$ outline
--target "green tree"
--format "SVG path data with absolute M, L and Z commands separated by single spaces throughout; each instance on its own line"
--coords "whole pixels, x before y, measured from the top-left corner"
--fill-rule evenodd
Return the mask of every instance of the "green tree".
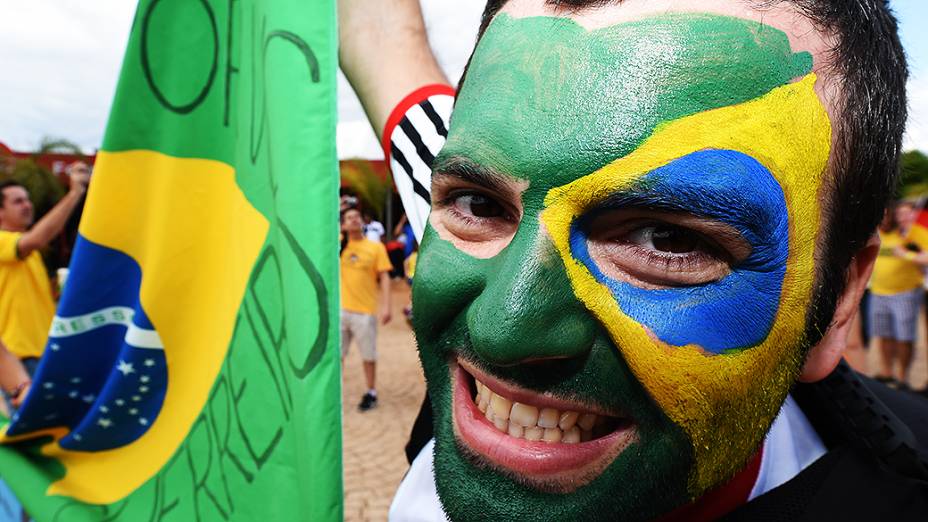
M 928 156 L 917 150 L 912 150 L 902 154 L 901 161 L 901 180 L 900 193 L 902 197 L 910 198 L 928 195 Z
M 37 217 L 42 215 L 54 206 L 64 194 L 64 187 L 54 174 L 40 165 L 32 158 L 16 160 L 11 171 L 6 178 L 12 179 L 24 185 L 29 192 Z
M 84 156 L 84 154 L 78 145 L 66 139 L 47 136 L 44 136 L 40 141 L 39 147 L 36 153 L 38 155 L 53 153 L 64 153 Z

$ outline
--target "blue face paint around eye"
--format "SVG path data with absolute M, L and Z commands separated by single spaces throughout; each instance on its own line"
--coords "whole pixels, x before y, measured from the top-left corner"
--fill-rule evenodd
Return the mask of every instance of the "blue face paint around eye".
M 746 349 L 761 343 L 770 332 L 778 309 L 788 254 L 788 212 L 782 189 L 768 169 L 746 154 L 729 150 L 702 150 L 680 158 L 643 176 L 631 189 L 617 194 L 595 209 L 576 220 L 571 226 L 570 239 L 572 255 L 584 265 L 599 282 L 608 287 L 624 313 L 649 329 L 662 341 L 674 346 L 694 344 L 713 354 Z M 751 246 L 751 254 L 722 279 L 705 285 L 665 289 L 645 289 L 606 276 L 590 257 L 587 247 L 589 221 L 599 213 L 620 207 L 640 207 L 655 210 L 681 211 L 720 221 L 735 228 Z

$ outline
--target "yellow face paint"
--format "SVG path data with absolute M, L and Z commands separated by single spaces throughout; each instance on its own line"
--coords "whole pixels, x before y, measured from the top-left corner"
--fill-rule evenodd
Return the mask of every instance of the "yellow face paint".
M 636 151 L 586 176 L 548 191 L 541 219 L 564 262 L 575 294 L 605 327 L 631 369 L 655 401 L 691 438 L 696 462 L 688 485 L 691 492 L 702 492 L 737 472 L 761 441 L 801 366 L 806 317 L 812 297 L 815 267 L 814 254 L 821 216 L 819 197 L 830 152 L 831 128 L 827 113 L 814 90 L 816 75 L 810 74 L 798 82 L 774 89 L 760 98 L 737 105 L 706 111 L 661 125 Z M 658 339 L 650 330 L 624 312 L 609 289 L 571 252 L 571 228 L 577 219 L 610 196 L 637 183 L 645 175 L 677 159 L 702 150 L 732 150 L 748 155 L 768 170 L 782 189 L 788 214 L 788 254 L 778 307 L 767 338 L 742 350 L 713 355 L 697 345 L 673 346 Z

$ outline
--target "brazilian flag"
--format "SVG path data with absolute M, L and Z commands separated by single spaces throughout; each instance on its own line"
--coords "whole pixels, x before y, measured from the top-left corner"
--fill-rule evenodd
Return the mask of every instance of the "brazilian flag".
M 333 0 L 143 0 L 137 9 L 103 146 L 96 161 L 70 272 L 31 391 L 22 408 L 1 428 L 0 477 L 36 521 L 340 520 L 342 516 L 340 382 L 337 342 L 337 166 L 335 148 L 336 23 Z

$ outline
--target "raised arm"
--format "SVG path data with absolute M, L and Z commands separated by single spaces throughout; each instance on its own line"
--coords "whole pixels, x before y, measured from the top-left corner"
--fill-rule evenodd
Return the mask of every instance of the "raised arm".
M 61 232 L 68 219 L 75 209 L 85 194 L 89 180 L 90 170 L 88 166 L 82 162 L 77 162 L 68 167 L 70 179 L 70 188 L 67 194 L 29 230 L 24 233 L 17 243 L 17 256 L 23 259 L 35 250 L 43 248 L 56 236 Z
M 435 83 L 444 84 L 448 83 L 431 52 L 418 0 L 339 0 L 339 56 L 341 68 L 357 94 L 379 139 L 389 114 L 406 95 L 422 86 Z

